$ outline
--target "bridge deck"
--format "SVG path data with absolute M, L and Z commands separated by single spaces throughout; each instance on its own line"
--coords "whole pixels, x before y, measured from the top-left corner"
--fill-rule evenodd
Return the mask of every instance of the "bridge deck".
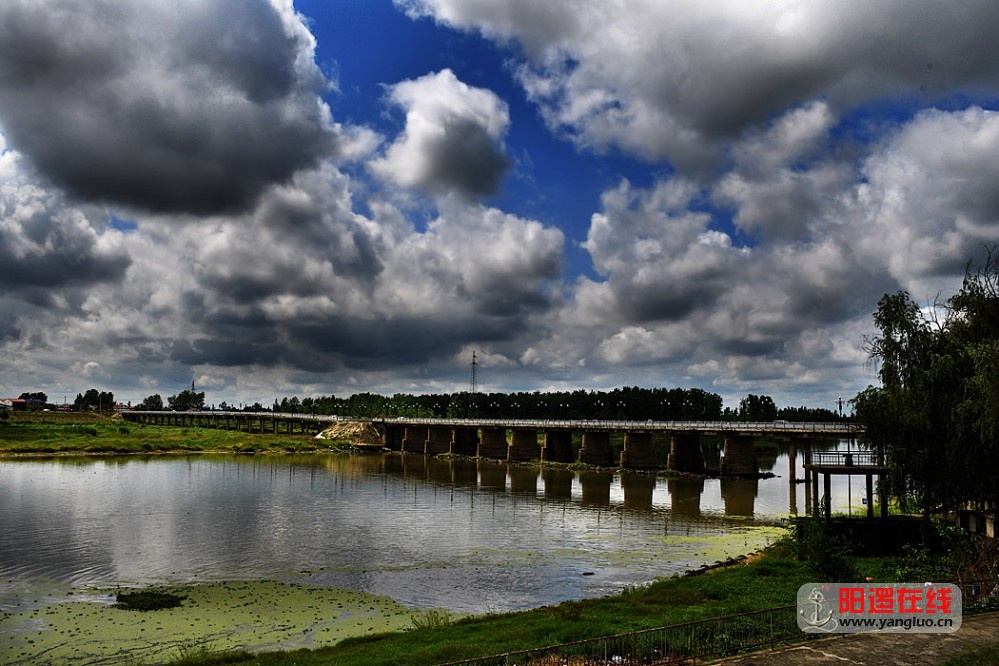
M 176 412 L 176 414 L 275 420 L 314 421 L 331 423 L 340 421 L 371 422 L 377 425 L 405 427 L 410 426 L 430 426 L 551 430 L 612 431 L 655 431 L 680 433 L 765 435 L 855 437 L 863 433 L 862 427 L 846 422 L 794 422 L 781 420 L 769 422 L 714 421 L 608 420 L 582 419 L 497 419 L 472 418 L 458 419 L 394 417 L 358 417 L 334 415 L 316 415 L 300 413 L 205 411 L 201 412 Z M 161 415 L 172 413 L 168 411 L 146 411 L 134 410 L 121 413 L 128 419 L 129 415 Z

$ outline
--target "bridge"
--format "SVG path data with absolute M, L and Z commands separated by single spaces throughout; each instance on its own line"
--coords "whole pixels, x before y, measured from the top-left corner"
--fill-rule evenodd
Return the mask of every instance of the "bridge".
M 818 439 L 857 438 L 863 430 L 852 423 L 697 421 L 659 421 L 528 419 L 461 419 L 386 417 L 368 418 L 265 412 L 218 412 L 126 411 L 121 414 L 126 420 L 148 424 L 222 428 L 258 432 L 297 434 L 317 433 L 336 422 L 370 422 L 380 433 L 382 446 L 390 450 L 431 455 L 454 454 L 517 462 L 541 461 L 567 463 L 579 462 L 590 465 L 642 470 L 667 468 L 683 472 L 702 473 L 706 471 L 699 441 L 701 436 L 723 436 L 724 444 L 719 473 L 724 476 L 746 476 L 759 474 L 752 441 L 761 437 L 778 437 L 787 440 L 793 457 L 796 447 Z M 653 435 L 670 437 L 669 451 L 665 458 L 654 446 Z M 611 434 L 623 435 L 623 447 L 619 460 L 615 460 L 611 442 Z M 573 442 L 574 433 L 581 436 L 581 446 L 577 456 Z

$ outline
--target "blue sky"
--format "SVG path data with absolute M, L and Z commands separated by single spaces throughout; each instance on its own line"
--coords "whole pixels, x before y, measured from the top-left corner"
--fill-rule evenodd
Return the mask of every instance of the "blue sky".
M 968 261 L 980 261 L 999 238 L 999 106 L 999 16 L 988 2 L 887 1 L 878 3 L 698 1 L 537 3 L 532 0 L 182 0 L 167 6 L 154 0 L 17 0 L 0 7 L 0 311 L 0 395 L 42 390 L 56 397 L 98 387 L 134 403 L 155 392 L 168 397 L 195 382 L 211 402 L 269 402 L 285 395 L 464 391 L 472 352 L 478 353 L 482 390 L 607 389 L 625 385 L 698 387 L 721 394 L 730 407 L 748 393 L 771 395 L 781 405 L 831 406 L 877 380 L 863 350 L 880 296 L 905 289 L 921 304 L 955 293 Z
M 391 108 L 385 98 L 385 86 L 449 68 L 462 82 L 496 92 L 509 107 L 510 125 L 506 139 L 507 151 L 514 163 L 499 192 L 485 200 L 488 204 L 519 215 L 539 219 L 565 230 L 568 240 L 565 269 L 566 276 L 593 271 L 587 256 L 574 246 L 585 239 L 591 213 L 598 207 L 600 192 L 626 177 L 638 184 L 649 184 L 656 173 L 669 172 L 668 163 L 653 164 L 614 152 L 598 155 L 576 150 L 572 144 L 548 131 L 513 76 L 516 45 L 497 45 L 477 35 L 442 25 L 428 18 L 411 19 L 389 0 L 375 0 L 368 2 L 298 2 L 295 7 L 310 19 L 317 42 L 316 59 L 338 86 L 327 98 L 337 118 L 371 126 L 386 134 L 398 133 L 405 124 L 401 110 Z

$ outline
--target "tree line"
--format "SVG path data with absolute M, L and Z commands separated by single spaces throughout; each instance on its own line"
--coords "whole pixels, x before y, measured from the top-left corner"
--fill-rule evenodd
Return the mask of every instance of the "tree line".
M 822 408 L 796 407 L 778 408 L 771 397 L 749 394 L 735 409 L 723 407 L 722 396 L 701 389 L 624 387 L 609 391 L 513 392 L 413 394 L 397 393 L 392 396 L 363 392 L 344 397 L 334 395 L 315 397 L 285 397 L 268 406 L 257 403 L 237 406 L 222 402 L 217 409 L 364 417 L 553 419 L 650 420 L 716 421 L 721 420 L 770 421 L 781 419 L 791 421 L 830 421 L 839 418 L 834 411 Z M 173 409 L 178 411 L 205 408 L 205 393 L 194 393 L 193 389 L 168 398 L 166 408 L 160 395 L 149 396 L 137 408 L 148 410 Z

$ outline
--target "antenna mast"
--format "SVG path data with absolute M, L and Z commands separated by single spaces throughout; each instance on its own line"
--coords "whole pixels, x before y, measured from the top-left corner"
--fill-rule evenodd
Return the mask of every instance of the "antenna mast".
M 476 353 L 474 350 L 471 363 L 470 397 L 469 408 L 470 416 L 475 416 L 476 412 L 477 375 L 477 358 Z

